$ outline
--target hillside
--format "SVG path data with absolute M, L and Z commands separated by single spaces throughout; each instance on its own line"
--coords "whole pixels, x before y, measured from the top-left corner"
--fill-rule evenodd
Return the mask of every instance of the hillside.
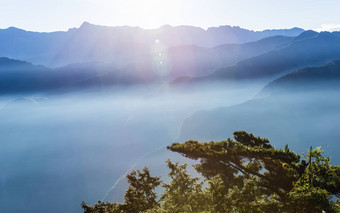
M 205 47 L 209 48 L 223 44 L 230 43 L 243 43 L 255 41 L 268 37 L 280 35 L 285 36 L 297 36 L 305 30 L 297 28 L 282 30 L 251 31 L 237 27 L 225 26 L 210 28 L 206 30 L 197 27 L 187 26 L 182 26 L 174 27 L 166 25 L 157 29 L 149 30 L 136 27 L 123 26 L 121 27 L 110 27 L 94 25 L 85 22 L 78 28 L 73 28 L 65 32 L 58 32 L 46 33 L 32 32 L 12 27 L 0 30 L 0 57 L 6 57 L 13 58 L 51 67 L 63 66 L 72 63 L 79 63 L 97 61 L 119 64 L 127 57 L 133 57 L 142 54 L 148 54 L 154 47 L 155 41 L 159 41 L 164 49 L 176 46 L 193 45 Z
M 338 110 L 340 106 L 339 92 L 340 68 L 339 61 L 337 60 L 320 67 L 306 68 L 286 75 L 268 84 L 265 88 L 266 94 L 271 94 L 261 98 L 254 98 L 244 103 L 229 107 L 222 107 L 207 111 L 200 111 L 187 118 L 183 123 L 178 141 L 183 141 L 191 139 L 204 141 L 217 140 L 223 140 L 233 132 L 240 129 L 254 132 L 257 134 L 267 133 L 269 139 L 275 140 L 279 144 L 284 144 L 288 141 L 293 144 L 293 147 L 300 151 L 307 148 L 307 146 L 322 146 L 330 154 L 332 159 L 339 163 L 340 159 L 336 152 L 339 148 L 338 139 L 340 135 L 336 127 L 340 125 L 340 114 Z
M 63 88 L 64 92 L 71 88 L 103 87 L 116 85 L 137 84 L 141 83 L 145 84 L 159 82 L 169 81 L 183 75 L 188 76 L 200 76 L 209 74 L 215 69 L 235 63 L 240 60 L 269 51 L 277 47 L 288 43 L 296 38 L 292 37 L 276 36 L 249 43 L 218 46 L 214 48 L 204 48 L 196 46 L 182 46 L 170 48 L 166 51 L 162 51 L 158 54 L 144 54 L 129 58 L 122 62 L 120 66 L 110 63 L 98 62 L 76 63 L 54 69 L 41 66 L 36 66 L 26 62 L 2 57 L 0 61 L 1 90 L 2 94 L 16 92 L 34 92 L 32 91 L 44 92 L 53 89 Z M 21 82 L 18 87 L 18 82 Z
M 331 62 L 319 67 L 310 67 L 304 68 L 288 74 L 284 76 L 273 81 L 266 86 L 261 93 L 263 95 L 270 93 L 298 92 L 312 91 L 316 91 L 324 89 L 329 89 L 335 91 L 339 89 L 340 85 L 339 83 L 340 79 L 340 60 L 335 60 Z
M 327 32 L 316 33 L 311 31 L 307 31 L 299 36 L 292 42 L 290 44 L 281 46 L 281 47 L 257 56 L 247 59 L 241 61 L 235 65 L 220 69 L 205 77 L 197 78 L 188 78 L 183 80 L 185 81 L 196 82 L 204 81 L 219 80 L 264 80 L 269 81 L 300 68 L 308 66 L 319 66 L 332 60 L 340 58 L 340 32 L 335 32 L 331 33 Z M 175 82 L 184 82 L 179 79 Z

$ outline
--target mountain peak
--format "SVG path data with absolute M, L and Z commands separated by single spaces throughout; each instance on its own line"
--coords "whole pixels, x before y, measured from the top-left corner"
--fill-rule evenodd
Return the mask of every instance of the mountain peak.
M 222 25 L 221 26 L 215 27 L 210 27 L 206 30 L 211 31 L 211 30 L 215 31 L 220 30 L 222 31 L 231 30 L 246 30 L 238 26 Z
M 305 31 L 300 34 L 300 35 L 295 38 L 295 40 L 302 40 L 316 37 L 319 33 L 315 31 L 311 30 L 307 30 L 309 31 Z
M 88 28 L 94 26 L 96 26 L 86 21 L 84 22 L 83 22 L 79 28 L 80 29 Z
M 6 57 L 0 57 L 0 65 L 3 66 L 9 66 L 16 65 L 14 66 L 21 65 L 33 66 L 32 64 L 25 61 L 17 60 Z
M 27 32 L 25 30 L 11 26 L 12 27 L 8 27 L 6 30 L 14 32 L 17 31 L 23 31 Z
M 160 25 L 160 29 L 169 29 L 174 28 L 174 27 L 168 24 L 166 24 L 161 26 Z

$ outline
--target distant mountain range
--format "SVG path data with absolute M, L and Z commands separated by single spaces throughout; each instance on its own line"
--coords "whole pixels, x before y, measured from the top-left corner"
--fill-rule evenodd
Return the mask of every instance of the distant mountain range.
M 10 94 L 17 93 L 21 94 L 39 92 L 46 92 L 65 87 L 70 87 L 77 82 L 89 78 L 95 77 L 107 72 L 113 71 L 113 68 L 108 65 L 101 63 L 100 64 L 94 63 L 76 64 L 56 69 L 52 69 L 42 66 L 33 65 L 29 63 L 2 57 L 4 58 L 0 58 L 0 94 Z
M 204 48 L 197 46 L 189 45 L 191 46 L 181 46 L 169 48 L 165 53 L 168 57 L 168 62 L 170 65 L 170 71 L 173 78 L 180 76 L 202 77 L 212 73 L 217 69 L 233 65 L 242 60 L 265 53 L 285 45 L 288 45 L 296 37 L 278 36 L 265 38 L 254 42 L 252 42 L 241 44 L 227 44 L 221 45 L 211 48 Z
M 154 53 L 143 54 L 133 57 L 126 58 L 126 65 L 117 66 L 111 63 L 97 62 L 76 63 L 57 68 L 49 68 L 42 66 L 38 66 L 27 62 L 6 58 L 0 58 L 0 92 L 3 94 L 7 93 L 34 92 L 48 91 L 63 88 L 64 90 L 91 87 L 101 87 L 124 84 L 155 83 L 165 81 L 170 81 L 183 75 L 188 76 L 204 76 L 209 74 L 220 67 L 229 66 L 241 60 L 267 52 L 283 45 L 288 45 L 295 37 L 275 36 L 243 44 L 228 44 L 222 45 L 212 48 L 205 48 L 191 45 L 174 47 Z
M 0 93 L 44 91 L 62 88 L 69 88 L 76 89 L 88 87 L 103 87 L 115 85 L 159 83 L 172 81 L 181 83 L 217 80 L 221 81 L 228 80 L 235 83 L 239 80 L 250 80 L 268 82 L 295 70 L 310 66 L 319 66 L 327 62 L 340 58 L 340 32 L 329 33 L 325 32 L 319 33 L 312 31 L 306 31 L 296 37 L 276 36 L 262 39 L 258 41 L 241 44 L 226 44 L 210 48 L 205 48 L 192 45 L 172 47 L 168 49 L 161 49 L 154 53 L 141 54 L 125 58 L 125 63 L 118 65 L 113 63 L 97 62 L 76 63 L 58 68 L 49 68 L 7 58 L 1 58 L 0 63 Z
M 277 79 L 265 86 L 262 92 L 261 91 L 262 95 L 269 94 L 280 94 L 289 92 L 293 92 L 295 93 L 300 92 L 304 93 L 305 92 L 319 91 L 321 90 L 328 89 L 336 91 L 340 89 L 340 60 L 335 60 L 331 62 L 319 67 L 308 67 L 295 71 Z
M 80 63 L 98 61 L 119 65 L 126 63 L 125 59 L 145 54 L 153 53 L 176 46 L 191 45 L 209 48 L 228 43 L 237 44 L 256 41 L 264 38 L 278 35 L 291 37 L 301 34 L 304 30 L 299 28 L 276 30 L 252 31 L 236 27 L 227 26 L 213 27 L 206 30 L 197 27 L 187 26 L 183 26 L 173 27 L 168 25 L 152 30 L 148 30 L 137 27 L 110 27 L 93 25 L 86 22 L 78 28 L 73 28 L 66 32 L 61 32 L 43 33 L 26 31 L 12 27 L 0 30 L 0 57 L 7 57 L 20 60 L 28 61 L 35 64 L 39 64 L 51 67 L 55 67 L 62 66 L 73 63 Z
M 241 104 L 228 107 L 222 107 L 207 111 L 200 111 L 185 120 L 182 125 L 179 141 L 192 140 L 190 139 L 205 141 L 218 140 L 224 140 L 226 136 L 231 135 L 234 131 L 241 130 L 252 132 L 258 135 L 266 134 L 269 139 L 278 144 L 290 144 L 303 153 L 310 145 L 319 146 L 321 140 L 324 148 L 331 155 L 333 160 L 340 161 L 340 159 L 336 152 L 339 148 L 339 144 L 334 143 L 340 136 L 337 128 L 340 124 L 340 113 L 338 109 L 340 108 L 340 60 L 336 60 L 319 67 L 309 67 L 290 73 L 271 82 L 263 89 L 260 96 Z M 311 134 L 313 132 L 318 134 Z
M 324 32 L 319 33 L 312 31 L 306 31 L 291 41 L 291 42 L 276 48 L 263 54 L 247 59 L 243 60 L 232 66 L 222 68 L 207 76 L 198 78 L 179 78 L 174 82 L 197 82 L 211 80 L 246 80 L 265 79 L 269 81 L 300 68 L 308 66 L 319 66 L 332 60 L 339 59 L 340 57 L 340 32 L 332 32 L 334 33 Z
M 227 80 L 236 84 L 238 80 L 246 80 L 259 81 L 265 83 L 304 67 L 319 66 L 330 61 L 340 58 L 340 32 L 322 32 L 306 31 L 296 28 L 289 30 L 271 30 L 256 32 L 233 27 L 208 28 L 208 30 L 187 26 L 174 27 L 166 26 L 156 30 L 144 30 L 140 28 L 124 27 L 104 27 L 85 23 L 78 29 L 72 29 L 67 32 L 43 33 L 28 32 L 14 28 L 0 30 L 0 42 L 0 53 L 20 57 L 36 57 L 45 62 L 45 55 L 54 53 L 59 48 L 61 56 L 70 61 L 78 61 L 73 57 L 80 57 L 79 60 L 89 62 L 74 63 L 56 68 L 50 68 L 4 57 L 0 58 L 0 94 L 28 92 L 42 92 L 60 89 L 78 89 L 94 87 L 99 88 L 116 85 L 162 83 L 166 82 L 181 83 L 209 81 L 223 81 Z M 223 32 L 229 35 L 235 34 L 239 42 L 279 33 L 287 35 L 303 32 L 294 37 L 278 35 L 240 44 L 224 44 L 213 47 L 202 47 L 209 46 L 208 42 L 215 42 L 214 45 L 232 38 L 229 36 L 212 38 L 211 33 L 215 35 Z M 323 72 L 317 78 L 327 78 Z M 118 57 L 111 57 L 115 50 Z M 248 35 L 242 37 L 241 32 Z M 268 85 L 264 91 L 272 86 Z M 66 46 L 61 44 L 67 42 Z

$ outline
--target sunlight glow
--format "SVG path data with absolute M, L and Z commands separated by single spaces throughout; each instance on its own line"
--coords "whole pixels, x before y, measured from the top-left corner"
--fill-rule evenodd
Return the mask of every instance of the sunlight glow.
M 42 0 L 12 0 L 10 1 L 0 0 L 0 28 L 3 29 L 12 26 L 23 29 L 44 32 L 50 32 L 58 30 L 67 30 L 71 28 L 78 27 L 85 21 L 96 25 L 117 26 L 127 25 L 132 26 L 138 26 L 143 28 L 152 29 L 168 24 L 175 26 L 182 25 L 191 25 L 205 28 L 223 25 L 230 25 L 255 30 L 272 29 L 277 28 L 280 22 L 280 28 L 302 27 L 306 29 L 318 29 L 325 24 L 339 25 L 340 15 L 337 10 L 340 6 L 340 1 L 334 0 L 321 1 L 319 0 L 289 0 L 283 1 L 261 0 L 256 1 L 250 0 L 237 1 L 233 0 L 57 0 L 46 1 Z
M 125 17 L 127 18 L 126 22 L 132 22 L 137 19 L 141 20 L 139 25 L 148 28 L 152 28 L 157 27 L 163 25 L 166 21 L 166 17 L 169 16 L 180 15 L 178 14 L 173 14 L 173 11 L 180 11 L 181 5 L 178 1 L 172 1 L 164 0 L 166 1 L 154 0 L 126 0 L 119 3 L 120 10 L 115 10 L 114 16 L 121 17 Z M 110 1 L 113 7 L 118 6 L 116 2 Z M 172 14 L 169 14 L 171 10 Z

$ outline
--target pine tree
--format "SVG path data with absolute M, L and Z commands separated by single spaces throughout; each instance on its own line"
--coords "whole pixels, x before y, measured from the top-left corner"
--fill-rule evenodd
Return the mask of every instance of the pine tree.
M 152 209 L 158 206 L 157 196 L 155 192 L 155 188 L 161 184 L 160 177 L 155 177 L 151 176 L 149 169 L 145 167 L 142 171 L 133 171 L 129 174 L 127 176 L 128 183 L 130 184 L 125 194 L 125 203 L 113 203 L 98 201 L 98 203 L 92 206 L 87 205 L 86 203 L 82 202 L 82 208 L 84 209 L 84 213 L 127 213 L 125 212 L 134 213 L 138 213 L 147 211 L 148 209 Z
M 182 144 L 176 143 L 167 148 L 172 151 L 177 152 L 188 158 L 196 160 L 200 160 L 200 164 L 196 165 L 196 170 L 210 181 L 210 192 L 214 194 L 220 194 L 221 196 L 213 196 L 215 203 L 218 199 L 218 212 L 228 211 L 237 212 L 296 212 L 294 208 L 298 203 L 300 208 L 298 212 L 317 212 L 320 210 L 325 210 L 332 211 L 334 205 L 330 200 L 331 196 L 339 196 L 340 188 L 340 173 L 339 166 L 331 166 L 328 158 L 323 157 L 320 149 L 311 150 L 308 155 L 308 159 L 301 160 L 301 157 L 289 149 L 287 145 L 284 149 L 277 149 L 269 144 L 269 139 L 257 137 L 244 131 L 239 131 L 234 133 L 235 140 L 227 139 L 226 141 L 201 143 L 196 141 L 188 141 Z M 216 185 L 216 176 L 218 177 L 217 186 Z M 216 187 L 219 191 L 214 190 Z M 312 207 L 308 207 L 309 203 Z
M 170 183 L 163 183 L 164 192 L 161 201 L 162 208 L 167 210 L 169 212 L 196 212 L 204 210 L 205 199 L 202 186 L 203 186 L 203 182 L 198 182 L 200 178 L 196 177 L 192 177 L 187 171 L 187 164 L 179 165 L 179 162 L 173 163 L 168 159 L 167 164 L 169 169 L 171 170 L 168 175 L 171 179 Z
M 312 149 L 302 157 L 289 149 L 287 145 L 284 149 L 278 149 L 269 144 L 269 139 L 257 137 L 244 131 L 234 132 L 234 140 L 228 138 L 226 141 L 201 143 L 196 141 L 188 141 L 182 144 L 174 143 L 168 149 L 200 162 L 194 167 L 205 178 L 193 177 L 187 172 L 187 164 L 182 165 L 168 161 L 170 182 L 162 185 L 164 192 L 158 201 L 154 189 L 161 184 L 160 177 L 152 177 L 148 169 L 144 168 L 142 172 L 138 171 L 131 172 L 127 177 L 130 186 L 126 192 L 124 203 L 105 203 L 100 201 L 93 206 L 89 206 L 83 202 L 82 206 L 85 213 L 117 213 L 128 212 L 134 213 L 139 212 L 156 213 L 192 212 L 233 213 L 297 213 L 318 213 L 324 211 L 328 213 L 340 212 L 340 200 L 335 201 L 335 197 L 340 197 L 340 166 L 331 166 L 329 157 L 324 157 L 324 153 L 320 148 Z

